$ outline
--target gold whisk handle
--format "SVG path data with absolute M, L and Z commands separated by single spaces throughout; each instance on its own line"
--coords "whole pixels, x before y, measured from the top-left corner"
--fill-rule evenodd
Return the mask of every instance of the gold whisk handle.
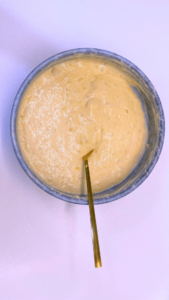
M 88 160 L 86 160 L 84 161 L 85 165 L 86 179 L 87 183 L 88 199 L 89 205 L 90 217 L 92 233 L 93 249 L 94 253 L 95 267 L 97 268 L 102 267 L 102 265 L 100 251 L 98 236 L 95 214 L 93 199 L 91 184 L 90 175 L 89 169 Z

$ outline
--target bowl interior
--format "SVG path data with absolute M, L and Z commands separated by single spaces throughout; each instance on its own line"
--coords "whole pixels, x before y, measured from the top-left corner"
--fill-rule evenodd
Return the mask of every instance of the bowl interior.
M 94 195 L 94 203 L 99 204 L 109 202 L 120 198 L 128 194 L 136 188 L 148 177 L 155 165 L 161 152 L 164 138 L 165 126 L 163 110 L 157 93 L 148 78 L 134 64 L 122 57 L 113 53 L 107 51 L 95 49 L 75 49 L 58 54 L 48 59 L 32 71 L 25 80 L 17 93 L 14 103 L 11 116 L 11 137 L 15 153 L 21 165 L 27 174 L 40 188 L 59 199 L 78 204 L 88 204 L 87 195 L 73 195 L 62 192 L 42 182 L 30 169 L 24 160 L 19 145 L 17 138 L 16 124 L 19 105 L 22 100 L 23 94 L 34 78 L 47 69 L 56 64 L 72 58 L 88 56 L 93 57 L 98 57 L 108 61 L 116 65 L 121 71 L 127 75 L 129 84 L 140 99 L 144 111 L 148 129 L 148 138 L 147 145 L 142 156 L 135 167 L 125 180 L 115 186 Z

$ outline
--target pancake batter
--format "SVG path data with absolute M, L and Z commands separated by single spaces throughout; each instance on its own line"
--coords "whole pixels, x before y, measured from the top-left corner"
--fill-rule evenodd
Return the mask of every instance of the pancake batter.
M 140 101 L 130 87 L 124 74 L 113 65 L 101 59 L 87 58 L 77 58 L 54 66 L 37 77 L 25 93 L 18 112 L 17 129 L 19 142 L 22 153 L 27 163 L 35 174 L 43 181 L 52 186 L 62 191 L 77 194 L 82 194 L 86 193 L 86 187 L 82 157 L 91 150 L 95 149 L 89 159 L 92 188 L 94 193 L 104 190 L 124 180 L 134 167 L 143 152 L 147 138 L 147 129 L 144 115 Z

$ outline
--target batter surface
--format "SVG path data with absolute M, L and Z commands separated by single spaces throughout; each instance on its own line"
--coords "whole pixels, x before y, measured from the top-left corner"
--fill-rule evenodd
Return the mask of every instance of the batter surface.
M 17 130 L 20 147 L 25 160 L 32 170 L 41 180 L 62 191 L 77 194 L 82 194 L 86 193 L 86 187 L 84 169 L 82 157 L 91 150 L 95 149 L 89 159 L 92 188 L 94 193 L 104 190 L 122 181 L 132 171 L 144 149 L 147 138 L 147 130 L 145 118 L 140 101 L 130 87 L 124 75 L 114 66 L 100 59 L 82 58 L 77 58 L 54 66 L 37 77 L 25 93 L 19 109 L 17 121 Z

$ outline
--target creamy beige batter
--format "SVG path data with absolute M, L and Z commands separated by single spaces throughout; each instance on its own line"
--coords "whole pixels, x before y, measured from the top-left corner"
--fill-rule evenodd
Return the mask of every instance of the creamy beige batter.
M 130 87 L 124 74 L 113 65 L 100 59 L 82 58 L 77 58 L 54 66 L 37 77 L 25 93 L 19 109 L 17 124 L 18 137 L 21 150 L 24 157 L 31 169 L 40 179 L 59 190 L 76 194 L 82 194 L 86 193 L 85 180 L 82 156 L 88 153 L 90 150 L 95 149 L 89 160 L 90 169 L 93 192 L 96 193 L 106 189 L 122 181 L 132 171 L 144 149 L 147 138 L 147 129 L 144 115 L 140 101 Z

